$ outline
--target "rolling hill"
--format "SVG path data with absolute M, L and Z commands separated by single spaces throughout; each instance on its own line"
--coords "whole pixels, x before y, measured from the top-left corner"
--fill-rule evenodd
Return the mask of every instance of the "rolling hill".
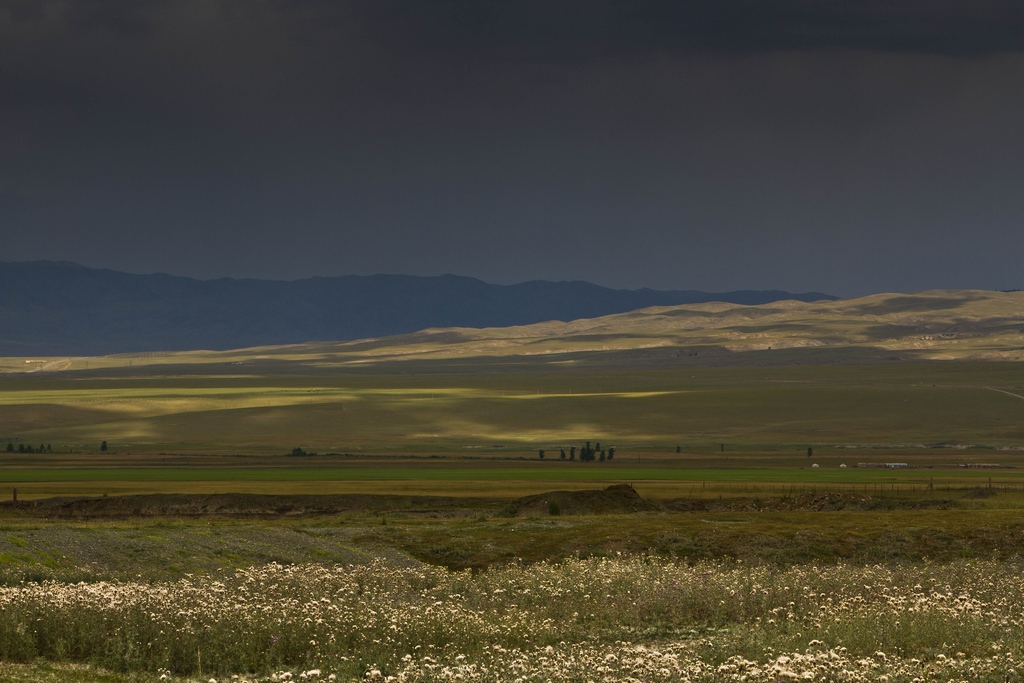
M 321 277 L 292 281 L 218 279 L 209 281 L 160 274 L 138 275 L 53 262 L 0 263 L 0 356 L 38 356 L 83 355 L 200 349 L 218 350 L 257 346 L 389 336 L 440 327 L 501 327 L 546 321 L 591 318 L 647 307 L 713 301 L 758 304 L 784 299 L 817 300 L 835 298 L 819 293 L 799 294 L 777 291 L 740 291 L 717 294 L 693 291 L 615 290 L 588 283 L 536 281 L 504 286 L 459 276 L 419 277 L 396 275 Z
M 428 329 L 412 334 L 340 343 L 306 345 L 235 352 L 230 357 L 307 361 L 314 355 L 318 364 L 370 365 L 393 362 L 444 361 L 537 364 L 581 363 L 630 364 L 646 362 L 727 365 L 831 364 L 917 360 L 1024 360 L 1024 292 L 938 291 L 909 294 L 882 294 L 854 299 L 807 302 L 789 300 L 751 306 L 718 302 L 658 307 L 569 322 L 549 321 L 530 325 L 480 329 L 462 328 Z
M 466 357 L 562 354 L 589 354 L 621 357 L 624 352 L 649 356 L 711 358 L 725 363 L 746 352 L 756 352 L 760 363 L 772 363 L 766 352 L 794 361 L 841 362 L 845 359 L 878 360 L 1024 360 L 1024 292 L 1000 292 L 973 290 L 949 291 L 939 290 L 912 294 L 880 294 L 855 299 L 807 302 L 788 300 L 750 306 L 718 302 L 651 308 L 566 323 L 552 322 L 499 329 L 426 330 L 418 334 L 383 341 L 365 353 L 380 359 L 391 353 L 404 357 L 437 355 Z
M 369 368 L 398 363 L 420 367 L 462 365 L 518 366 L 571 364 L 632 365 L 638 364 L 749 365 L 834 364 L 915 360 L 1024 360 L 1024 292 L 940 291 L 911 294 L 882 294 L 848 300 L 780 301 L 752 306 L 720 302 L 650 307 L 613 315 L 562 322 L 557 320 L 517 326 L 429 328 L 412 333 L 344 341 L 322 341 L 210 351 L 123 354 L 87 359 L 83 356 L 51 355 L 36 362 L 12 358 L 0 364 L 2 370 L 79 370 L 88 367 L 198 366 L 252 365 L 304 372 L 312 368 L 349 367 Z
M 0 358 L 0 442 L 50 444 L 90 465 L 122 462 L 118 453 L 283 454 L 298 446 L 322 453 L 368 453 L 504 457 L 594 438 L 635 453 L 646 448 L 663 453 L 682 439 L 717 447 L 724 442 L 754 449 L 794 448 L 793 444 L 986 444 L 986 448 L 1020 448 L 1024 389 L 1024 363 L 1024 351 L 1024 292 L 938 291 L 911 295 L 887 294 L 846 301 L 778 302 L 755 306 L 715 303 L 650 308 L 598 318 L 499 328 L 450 328 L 345 342 L 321 342 L 231 350 L 125 354 L 96 357 Z M 110 442 L 113 460 L 97 460 L 102 440 Z M 58 482 L 46 489 L 52 494 L 75 491 Z

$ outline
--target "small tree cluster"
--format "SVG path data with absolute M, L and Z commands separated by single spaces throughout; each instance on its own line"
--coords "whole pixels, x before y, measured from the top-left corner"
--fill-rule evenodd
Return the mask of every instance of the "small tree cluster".
M 600 442 L 592 443 L 588 441 L 578 448 L 575 446 L 570 446 L 567 453 L 565 448 L 559 448 L 559 460 L 577 461 L 577 455 L 580 462 L 589 462 L 598 461 L 603 462 L 613 460 L 616 448 L 612 447 L 602 450 Z M 545 450 L 541 449 L 538 451 L 539 459 L 545 459 Z
M 580 460 L 584 462 L 592 462 L 596 460 L 599 453 L 601 453 L 600 442 L 597 442 L 593 447 L 590 441 L 587 441 L 584 446 L 581 447 L 580 452 Z
M 40 444 L 37 448 L 20 442 L 16 450 L 12 442 L 8 442 L 5 452 L 12 453 L 16 451 L 23 454 L 44 453 L 52 453 L 52 446 L 48 444 Z

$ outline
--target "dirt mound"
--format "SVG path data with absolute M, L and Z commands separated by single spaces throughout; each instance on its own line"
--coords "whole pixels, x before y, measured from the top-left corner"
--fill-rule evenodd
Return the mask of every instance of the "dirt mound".
M 844 510 L 948 509 L 963 503 L 947 499 L 905 498 L 878 498 L 850 493 L 822 492 L 776 497 L 682 498 L 656 502 L 644 500 L 629 484 L 617 484 L 601 490 L 555 491 L 520 498 L 510 504 L 501 499 L 456 497 L 365 494 L 311 495 L 219 494 L 163 494 L 41 499 L 21 502 L 16 509 L 22 514 L 35 517 L 65 519 L 120 519 L 140 517 L 205 517 L 262 518 L 379 515 L 402 517 L 465 517 L 479 515 L 524 516 L 618 514 L 660 510 L 675 512 L 835 511 Z M 966 498 L 987 497 L 995 493 L 987 488 L 968 492 Z M 0 510 L 15 510 L 11 501 L 2 501 Z
M 506 510 L 507 515 L 516 517 L 538 515 L 576 515 L 633 513 L 660 509 L 655 505 L 642 499 L 630 484 L 619 484 L 610 486 L 602 490 L 555 491 L 523 497 L 513 502 Z
M 227 493 L 223 494 L 157 494 L 80 498 L 59 498 L 43 499 L 22 503 L 19 508 L 32 515 L 61 518 L 189 517 L 215 516 L 253 518 L 292 516 L 317 516 L 366 513 L 452 516 L 490 510 L 497 513 L 501 503 L 492 500 L 431 496 L 373 495 L 355 494 L 331 495 L 274 495 Z M 4 507 L 12 507 L 8 501 Z
M 722 511 L 829 511 L 850 510 L 861 511 L 907 509 L 948 509 L 956 505 L 953 501 L 944 499 L 915 499 L 875 498 L 858 494 L 830 492 L 808 493 L 793 496 L 758 498 L 690 499 L 673 499 L 664 502 L 663 507 L 667 510 L 675 512 Z

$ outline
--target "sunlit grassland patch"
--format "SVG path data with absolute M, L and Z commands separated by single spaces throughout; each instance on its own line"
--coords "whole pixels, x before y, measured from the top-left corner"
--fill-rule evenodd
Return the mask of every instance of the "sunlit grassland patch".
M 1014 444 L 1024 435 L 1024 401 L 1015 397 L 1024 381 L 1016 367 L 1001 363 L 1002 375 L 989 367 L 835 368 L 694 369 L 659 372 L 545 372 L 480 375 L 335 376 L 314 382 L 311 377 L 125 379 L 85 382 L 62 380 L 6 382 L 0 394 L 0 418 L 9 438 L 59 443 L 73 450 L 98 446 L 100 440 L 127 445 L 124 450 L 161 450 L 283 452 L 298 444 L 314 450 L 437 449 L 444 451 L 496 443 L 525 448 L 551 447 L 590 438 L 634 448 L 720 441 L 739 446 L 778 443 L 844 444 L 940 442 Z

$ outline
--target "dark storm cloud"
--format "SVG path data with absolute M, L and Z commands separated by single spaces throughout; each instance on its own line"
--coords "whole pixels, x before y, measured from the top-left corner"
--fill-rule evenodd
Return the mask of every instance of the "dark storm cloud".
M 682 3 L 675 0 L 517 0 L 199 0 L 171 2 L 158 0 L 0 0 L 0 55 L 14 55 L 0 64 L 0 82 L 7 105 L 24 99 L 83 98 L 88 90 L 137 88 L 129 96 L 145 95 L 147 90 L 193 88 L 190 99 L 217 98 L 201 86 L 237 88 L 257 84 L 272 98 L 290 89 L 282 81 L 310 96 L 358 87 L 387 90 L 402 87 L 401 75 L 423 57 L 470 70 L 485 68 L 487 63 L 526 64 L 597 63 L 700 53 L 720 54 L 837 49 L 971 57 L 1024 50 L 1024 4 L 1016 0 L 865 0 L 857 2 L 810 0 L 696 0 Z
M 961 0 L 869 0 L 840 2 L 835 0 L 701 0 L 683 3 L 676 0 L 637 0 L 629 2 L 582 0 L 523 0 L 518 2 L 371 0 L 356 6 L 383 38 L 395 39 L 410 46 L 462 57 L 469 55 L 508 59 L 575 60 L 662 52 L 703 50 L 722 51 L 787 50 L 842 48 L 957 55 L 977 55 L 1000 51 L 1018 51 L 1024 47 L 1024 6 L 1015 0 L 984 0 L 972 3 Z
M 232 127 L 305 127 L 327 119 L 372 129 L 415 126 L 413 113 L 421 112 L 429 126 L 432 110 L 541 100 L 554 89 L 604 70 L 658 64 L 639 79 L 647 79 L 668 60 L 706 60 L 705 75 L 721 67 L 722 58 L 792 53 L 811 55 L 848 50 L 865 53 L 975 58 L 1024 50 L 1024 4 L 1014 0 L 936 1 L 706 0 L 637 0 L 630 2 L 603 0 L 195 0 L 0 0 L 0 110 L 21 107 L 130 134 L 146 118 L 164 127 L 213 125 L 229 120 Z M 885 77 L 879 64 L 862 78 Z
M 452 271 L 494 281 L 580 278 L 618 286 L 709 289 L 778 288 L 847 292 L 940 286 L 1021 286 L 1024 275 L 1011 256 L 1024 248 L 1024 126 L 1024 2 L 741 0 L 514 0 L 0 0 L 0 259 L 52 258 L 137 271 L 161 270 L 200 276 L 298 277 L 315 274 Z
M 656 60 L 796 52 L 849 51 L 972 58 L 1024 50 L 1024 4 L 1014 0 L 925 0 L 840 2 L 816 0 L 695 0 L 687 3 L 673 0 L 517 0 L 183 0 L 0 0 L 0 108 L 42 107 L 66 117 L 138 120 L 155 112 L 201 122 L 231 119 L 233 125 L 307 124 L 317 117 L 350 119 L 357 112 L 376 111 L 361 118 L 376 128 L 438 103 L 480 102 L 495 92 L 538 99 L 523 89 L 553 87 L 598 69 L 649 64 Z
M 17 220 L 28 208 L 28 202 L 25 197 L 12 193 L 6 193 L 0 192 L 0 220 L 7 221 Z
M 77 28 L 89 30 L 113 30 L 123 36 L 151 33 L 154 27 L 153 23 L 147 19 L 147 15 L 156 5 L 155 0 L 95 0 L 81 1 L 51 0 L 3 0 L 0 4 L 0 12 L 6 13 L 11 22 L 30 23 L 46 21 L 56 18 Z
M 126 39 L 140 39 L 162 32 L 190 32 L 204 24 L 219 26 L 222 30 L 265 24 L 297 41 L 339 32 L 364 31 L 367 38 L 394 46 L 459 56 L 551 60 L 603 59 L 611 56 L 680 51 L 805 50 L 839 48 L 954 55 L 978 55 L 1024 49 L 1024 6 L 1016 0 L 775 0 L 692 0 L 684 3 L 676 0 L 516 0 L 207 0 L 203 2 L 172 2 L 157 0 L 1 0 L 0 21 L 4 24 L 51 24 L 71 32 L 102 33 Z

